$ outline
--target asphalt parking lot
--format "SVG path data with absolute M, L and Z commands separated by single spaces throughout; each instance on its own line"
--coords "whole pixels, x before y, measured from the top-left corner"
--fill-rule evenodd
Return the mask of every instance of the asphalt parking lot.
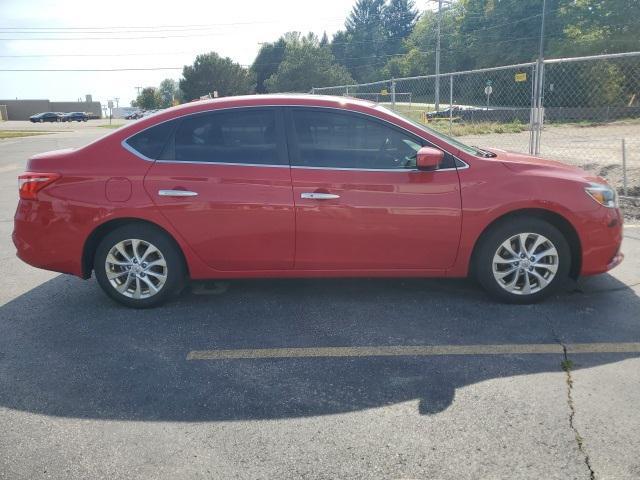
M 110 131 L 88 124 L 44 125 L 55 134 L 0 140 L 0 258 L 3 278 L 0 293 L 0 479 L 222 478 L 399 479 L 640 479 L 640 252 L 640 228 L 631 224 L 625 230 L 625 262 L 609 274 L 582 280 L 566 292 L 536 306 L 497 305 L 472 283 L 462 280 L 269 280 L 235 281 L 222 285 L 201 283 L 165 307 L 140 312 L 120 307 L 106 298 L 94 280 L 85 281 L 28 267 L 16 258 L 10 236 L 17 197 L 17 178 L 30 155 L 46 150 L 78 146 Z

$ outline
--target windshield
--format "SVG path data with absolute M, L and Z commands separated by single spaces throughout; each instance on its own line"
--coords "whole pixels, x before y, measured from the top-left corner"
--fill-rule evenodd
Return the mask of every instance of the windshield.
M 485 157 L 487 152 L 472 146 L 467 145 L 454 138 L 444 134 L 438 131 L 412 119 L 408 116 L 389 109 L 382 106 L 377 106 L 378 109 L 381 110 L 390 115 L 398 117 L 407 122 L 425 131 L 443 141 L 455 147 L 456 148 L 472 155 Z

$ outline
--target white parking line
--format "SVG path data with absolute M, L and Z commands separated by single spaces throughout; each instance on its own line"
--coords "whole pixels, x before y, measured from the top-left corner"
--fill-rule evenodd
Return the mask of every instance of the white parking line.
M 563 354 L 564 350 L 560 344 L 508 344 L 486 345 L 441 345 L 419 346 L 377 346 L 355 347 L 325 347 L 291 348 L 246 349 L 200 350 L 190 351 L 187 356 L 187 360 L 216 360 L 239 359 L 333 357 L 406 356 L 476 355 L 543 354 Z M 579 354 L 588 353 L 640 353 L 640 342 L 636 343 L 582 343 L 566 345 L 567 353 Z

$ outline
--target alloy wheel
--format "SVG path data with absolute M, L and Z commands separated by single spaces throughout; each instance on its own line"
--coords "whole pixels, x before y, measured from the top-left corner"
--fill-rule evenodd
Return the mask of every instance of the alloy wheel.
M 105 270 L 107 278 L 115 290 L 127 297 L 135 299 L 142 299 L 152 297 L 161 291 L 167 281 L 167 263 L 164 255 L 156 246 L 144 240 L 138 239 L 127 239 L 119 242 L 111 248 L 105 259 Z
M 546 237 L 537 233 L 519 233 L 504 241 L 495 252 L 492 263 L 492 270 L 494 278 L 501 287 L 510 293 L 520 295 L 531 295 L 544 289 L 554 280 L 559 267 L 559 254 L 554 244 Z

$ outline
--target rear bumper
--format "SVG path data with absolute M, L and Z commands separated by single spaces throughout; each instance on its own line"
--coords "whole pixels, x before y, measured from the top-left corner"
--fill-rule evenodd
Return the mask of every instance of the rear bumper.
M 12 234 L 12 239 L 17 251 L 17 256 L 26 263 L 35 267 L 58 272 L 72 274 L 82 277 L 82 244 L 81 237 L 61 219 L 46 213 L 47 207 L 40 202 L 25 201 L 21 199 L 14 218 L 14 230 Z

